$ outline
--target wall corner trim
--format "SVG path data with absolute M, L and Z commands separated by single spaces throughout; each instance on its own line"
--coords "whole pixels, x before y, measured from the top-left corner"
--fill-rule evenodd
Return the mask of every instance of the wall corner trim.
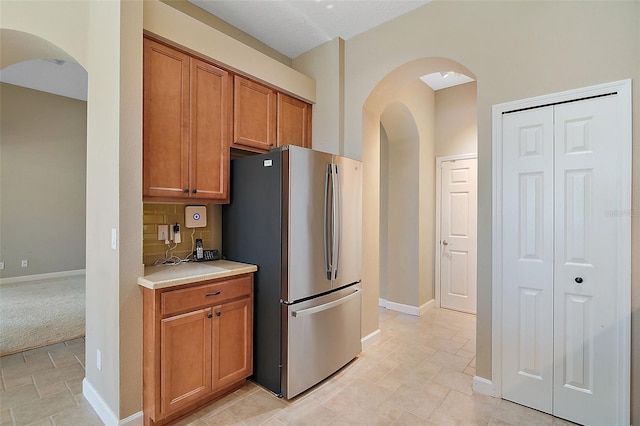
M 478 376 L 474 376 L 473 381 L 473 386 L 472 384 L 473 391 L 482 394 L 488 395 L 494 397 L 500 397 L 498 390 L 494 387 L 492 381 Z
M 361 339 L 362 351 L 363 351 L 374 345 L 376 343 L 381 339 L 381 331 L 382 330 L 378 329 L 371 333 Z
M 101 396 L 89 382 L 85 376 L 82 383 L 82 391 L 84 396 L 106 426 L 115 426 L 119 424 L 118 418 Z
M 82 387 L 83 395 L 95 411 L 106 426 L 143 426 L 143 412 L 139 411 L 124 419 L 119 420 L 116 415 L 111 409 L 100 395 L 85 377 L 82 382 L 83 388 Z

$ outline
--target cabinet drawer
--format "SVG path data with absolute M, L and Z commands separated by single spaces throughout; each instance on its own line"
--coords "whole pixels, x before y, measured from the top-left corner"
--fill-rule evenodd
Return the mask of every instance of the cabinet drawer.
M 233 299 L 244 296 L 250 296 L 252 288 L 252 279 L 250 275 L 242 277 L 198 286 L 180 290 L 169 291 L 162 294 L 162 315 L 165 315 L 187 310 L 214 305 Z

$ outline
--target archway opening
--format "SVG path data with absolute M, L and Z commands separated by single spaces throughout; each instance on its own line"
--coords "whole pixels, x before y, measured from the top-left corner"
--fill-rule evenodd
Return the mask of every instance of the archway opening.
M 364 185 L 364 210 L 378 212 L 365 220 L 365 229 L 375 229 L 364 234 L 365 266 L 374 265 L 378 268 L 379 298 L 381 306 L 419 316 L 437 304 L 435 298 L 436 210 L 437 204 L 435 187 L 436 156 L 477 153 L 476 81 L 460 85 L 452 96 L 441 95 L 444 91 L 432 89 L 419 79 L 423 76 L 434 73 L 448 76 L 462 74 L 475 81 L 475 75 L 460 63 L 446 58 L 423 58 L 405 64 L 392 71 L 378 83 L 363 105 L 363 158 L 367 172 Z M 442 118 L 439 110 L 440 98 L 448 101 L 446 119 L 450 121 L 452 111 L 455 119 L 447 125 L 449 132 L 438 132 L 438 126 Z M 466 104 L 458 107 L 450 102 L 462 93 Z M 465 132 L 455 132 L 457 124 L 464 122 Z M 392 176 L 403 178 L 406 184 L 399 184 Z M 473 130 L 468 133 L 467 124 L 472 121 Z M 404 140 L 404 144 L 393 145 L 395 140 Z M 391 151 L 405 147 L 409 152 Z M 408 134 L 414 141 L 410 144 L 406 142 Z M 404 124 L 389 125 L 394 121 Z M 472 120 L 467 120 L 469 114 L 473 114 Z
M 0 271 L 2 283 L 2 339 L 0 353 L 4 355 L 67 341 L 79 346 L 75 351 L 84 352 L 86 283 L 85 277 L 86 227 L 87 72 L 71 55 L 45 39 L 22 31 L 1 29 L 0 83 L 2 110 L 1 141 L 0 216 L 0 259 L 5 267 Z

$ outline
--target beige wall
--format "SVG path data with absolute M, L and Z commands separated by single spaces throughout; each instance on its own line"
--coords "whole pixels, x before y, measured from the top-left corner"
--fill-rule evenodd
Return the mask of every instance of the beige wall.
M 434 298 L 433 277 L 434 199 L 434 122 L 435 98 L 433 90 L 416 78 L 389 90 L 388 102 L 380 116 L 388 141 L 388 146 L 380 147 L 380 229 L 380 264 L 386 263 L 387 276 L 379 278 L 386 281 L 386 299 L 391 302 L 418 308 Z M 376 284 L 365 282 L 364 286 Z M 363 335 L 369 334 L 363 329 Z
M 367 178 L 378 179 L 379 150 L 375 149 L 379 142 L 378 121 L 366 103 L 380 81 L 399 66 L 424 58 L 445 57 L 454 59 L 472 72 L 478 83 L 479 230 L 478 283 L 477 348 L 477 375 L 491 380 L 491 219 L 492 158 L 491 106 L 497 103 L 628 78 L 640 79 L 640 2 L 475 2 L 433 2 L 413 12 L 346 41 L 345 52 L 345 154 L 363 158 Z M 636 313 L 640 308 L 640 217 L 633 216 L 632 250 L 633 343 L 632 358 L 637 359 L 640 352 L 640 315 Z M 634 164 L 633 207 L 635 212 L 640 204 L 640 115 L 634 113 Z M 364 270 L 377 269 L 376 247 L 379 235 L 365 232 Z M 632 374 L 634 421 L 640 421 L 640 363 L 634 363 Z M 379 204 L 379 194 L 366 192 L 376 187 L 365 182 L 365 212 Z M 633 97 L 634 111 L 640 110 L 640 92 L 636 90 Z M 376 321 L 368 317 L 362 323 L 373 327 Z M 365 315 L 375 315 L 375 311 L 364 306 Z
M 388 244 L 389 208 L 384 206 L 389 206 L 389 143 L 388 136 L 381 122 L 380 127 L 380 176 L 380 202 L 381 208 L 379 209 L 380 219 L 379 243 L 380 245 L 380 259 L 388 259 Z M 387 289 L 389 285 L 388 278 L 388 261 L 381 261 L 379 264 L 379 298 L 387 301 L 388 295 Z
M 460 85 L 435 91 L 435 156 L 439 157 L 473 153 L 477 153 L 477 82 L 471 82 Z
M 5 269 L 0 271 L 0 277 L 6 278 L 85 269 L 85 192 L 86 170 L 86 102 L 7 84 L 0 83 L 0 202 L 0 261 L 5 262 Z M 21 268 L 21 259 L 28 259 L 28 267 Z
M 336 38 L 313 49 L 293 59 L 292 66 L 297 70 L 313 78 L 316 82 L 316 103 L 313 107 L 312 114 L 312 123 L 322 123 L 322 125 L 312 125 L 312 140 L 313 148 L 322 151 L 338 154 L 344 151 L 344 47 L 344 40 Z
M 225 34 L 230 37 L 243 43 L 255 50 L 268 56 L 280 62 L 285 65 L 290 67 L 292 60 L 288 57 L 244 32 L 186 0 L 159 0 L 203 23 Z

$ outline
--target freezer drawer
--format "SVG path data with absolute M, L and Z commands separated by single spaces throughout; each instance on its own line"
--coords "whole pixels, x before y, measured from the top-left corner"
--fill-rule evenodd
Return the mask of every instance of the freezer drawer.
M 283 352 L 287 354 L 282 370 L 283 378 L 282 383 L 286 385 L 282 395 L 288 399 L 297 395 L 329 376 L 353 359 L 361 350 L 361 290 L 357 285 L 311 300 L 283 307 L 286 313 L 287 346 Z

